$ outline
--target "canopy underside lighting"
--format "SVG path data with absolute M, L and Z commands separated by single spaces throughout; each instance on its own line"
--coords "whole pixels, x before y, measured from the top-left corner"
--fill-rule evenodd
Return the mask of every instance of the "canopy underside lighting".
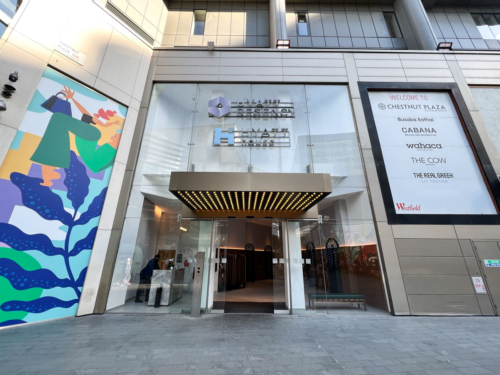
M 193 172 L 172 172 L 169 190 L 182 202 L 193 211 L 249 211 L 272 212 L 305 212 L 331 193 L 331 183 L 329 174 L 284 174 L 248 173 Z

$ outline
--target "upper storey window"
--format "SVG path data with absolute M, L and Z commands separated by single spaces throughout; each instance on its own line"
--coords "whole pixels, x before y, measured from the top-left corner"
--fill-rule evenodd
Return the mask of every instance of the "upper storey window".
M 0 0 L 0 38 L 7 28 L 15 14 L 18 9 L 22 3 L 22 0 Z
M 305 12 L 298 12 L 297 15 L 297 30 L 298 36 L 308 36 L 310 35 L 309 30 L 307 13 Z
M 206 14 L 206 10 L 194 10 L 193 14 L 193 18 L 192 35 L 204 35 L 205 26 Z
M 384 12 L 384 17 L 390 37 L 393 38 L 402 38 L 402 34 L 400 30 L 398 22 L 394 12 Z
M 479 31 L 484 39 L 500 39 L 500 26 L 499 22 L 500 18 L 500 14 L 471 14 Z

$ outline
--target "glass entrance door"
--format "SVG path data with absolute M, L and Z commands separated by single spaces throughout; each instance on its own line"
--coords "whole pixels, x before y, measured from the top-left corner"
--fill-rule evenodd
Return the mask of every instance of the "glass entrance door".
M 218 313 L 288 313 L 287 290 L 288 262 L 284 232 L 286 228 L 285 222 L 277 220 L 265 219 L 215 219 L 213 227 L 213 240 L 210 253 L 207 300 L 207 312 Z

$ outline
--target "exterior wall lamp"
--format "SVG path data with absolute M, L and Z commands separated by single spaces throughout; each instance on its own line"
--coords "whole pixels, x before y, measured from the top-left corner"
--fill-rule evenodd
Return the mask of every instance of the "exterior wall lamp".
M 440 42 L 437 47 L 436 50 L 439 51 L 451 51 L 452 49 L 452 42 Z
M 278 39 L 276 44 L 276 48 L 279 49 L 289 49 L 290 47 L 290 40 L 280 39 Z

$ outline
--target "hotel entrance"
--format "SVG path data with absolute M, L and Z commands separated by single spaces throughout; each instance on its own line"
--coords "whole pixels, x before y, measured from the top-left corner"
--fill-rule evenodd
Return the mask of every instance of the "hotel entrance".
M 210 258 L 209 290 L 207 294 L 208 312 L 217 313 L 289 313 L 289 306 L 286 296 L 286 278 L 288 274 L 286 267 L 286 222 L 282 220 L 264 219 L 228 219 L 224 220 L 214 220 L 213 229 L 213 241 Z

